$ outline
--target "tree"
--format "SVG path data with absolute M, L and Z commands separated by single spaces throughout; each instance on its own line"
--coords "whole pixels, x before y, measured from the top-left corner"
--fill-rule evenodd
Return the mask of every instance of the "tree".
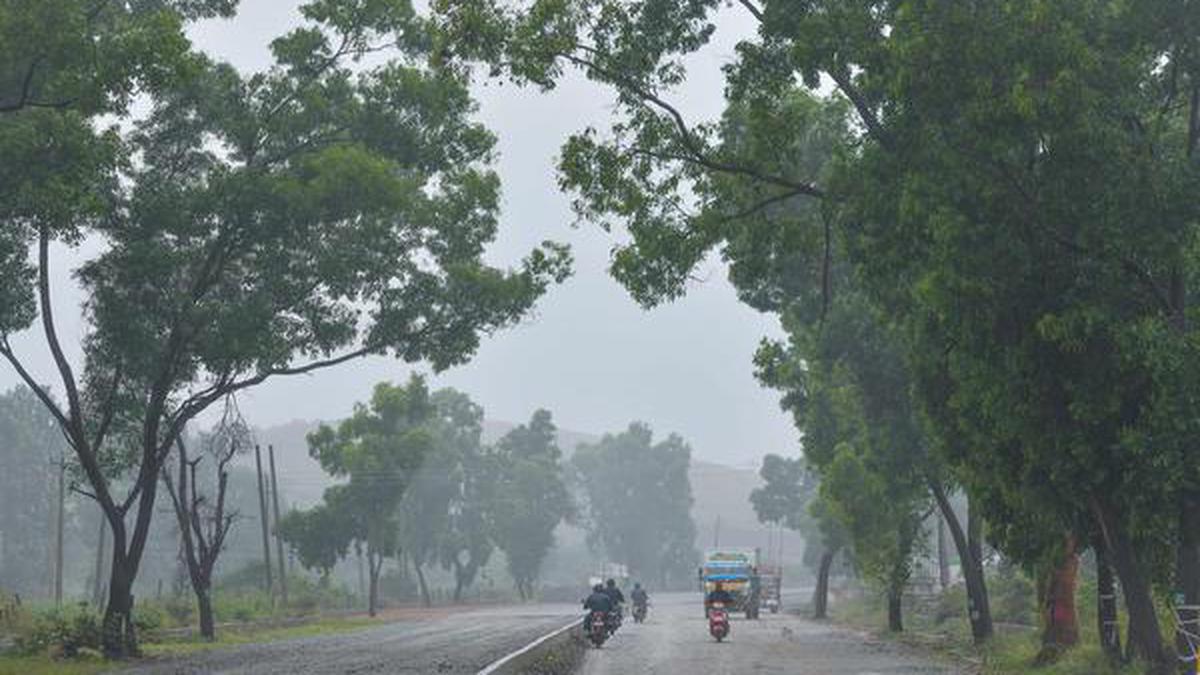
M 368 355 L 387 354 L 440 369 L 465 360 L 479 344 L 479 334 L 510 325 L 567 269 L 567 254 L 555 245 L 533 251 L 517 272 L 485 266 L 481 250 L 496 234 L 497 181 L 488 168 L 494 139 L 469 119 L 474 108 L 461 75 L 427 65 L 422 20 L 407 2 L 312 0 L 303 9 L 308 24 L 271 43 L 277 64 L 266 72 L 247 76 L 185 50 L 164 67 L 179 77 L 151 90 L 151 114 L 125 131 L 92 132 L 91 120 L 69 109 L 57 116 L 26 110 L 3 115 L 3 143 L 50 139 L 14 186 L 41 185 L 35 194 L 5 204 L 0 270 L 0 353 L 36 393 L 61 427 L 113 532 L 113 563 L 104 626 L 104 650 L 115 657 L 136 651 L 132 588 L 147 541 L 160 470 L 185 425 L 218 400 L 273 378 L 313 372 Z M 79 378 L 58 337 L 49 279 L 55 241 L 74 247 L 88 239 L 105 245 L 77 271 L 86 299 L 85 361 Z M 39 318 L 63 388 L 62 407 L 37 383 L 7 338 Z M 232 2 L 138 3 L 171 30 L 147 42 L 148 48 L 187 46 L 178 25 L 181 16 Z M 134 479 L 127 495 L 116 495 L 103 467 L 113 453 L 128 457 Z M 111 91 L 126 97 L 162 54 L 156 52 Z M 369 69 L 353 70 L 348 62 L 390 46 L 390 60 Z M 125 17 L 127 3 L 101 4 Z
M 168 493 L 179 526 L 183 556 L 197 603 L 201 636 L 208 640 L 215 640 L 215 627 L 211 594 L 213 573 L 238 512 L 225 508 L 229 477 L 228 465 L 252 443 L 250 432 L 232 399 L 227 401 L 224 415 L 214 431 L 200 438 L 201 453 L 191 458 L 182 436 L 176 439 L 177 478 L 172 478 L 168 466 L 163 466 L 161 476 Z M 215 465 L 215 485 L 209 484 L 210 494 L 204 494 L 204 486 L 197 476 L 197 467 L 208 457 Z
M 788 458 L 770 454 L 765 457 L 759 472 L 764 484 L 751 492 L 750 499 L 760 522 L 781 524 L 804 535 L 805 543 L 804 563 L 815 568 L 816 580 L 813 595 L 813 619 L 827 619 L 829 582 L 835 557 L 849 545 L 847 534 L 837 519 L 830 514 L 828 504 L 820 499 L 818 475 L 808 468 L 803 458 Z
M 691 450 L 681 437 L 673 434 L 655 444 L 651 429 L 643 423 L 632 423 L 624 433 L 606 435 L 595 445 L 580 445 L 571 461 L 586 499 L 589 541 L 615 561 L 627 565 L 632 575 L 655 580 L 664 588 L 673 579 L 689 579 L 694 569 L 696 558 L 694 543 L 696 532 L 690 513 L 693 502 L 688 474 Z M 689 555 L 680 557 L 680 549 Z
M 464 590 L 473 584 L 479 572 L 490 559 L 494 546 L 487 522 L 487 487 L 494 477 L 488 472 L 489 465 L 481 442 L 483 411 L 463 393 L 450 389 L 436 391 L 433 398 L 439 414 L 438 448 L 450 456 L 451 464 L 447 472 L 451 478 L 445 525 L 438 544 L 438 556 L 443 568 L 453 571 L 455 583 L 453 598 L 455 602 L 461 601 Z
M 481 440 L 483 412 L 467 395 L 452 389 L 442 389 L 431 396 L 434 416 L 430 423 L 431 445 L 400 505 L 401 542 L 415 570 L 422 599 L 427 607 L 432 601 L 423 569 L 425 565 L 441 562 L 455 571 L 455 600 L 459 599 L 464 588 L 471 583 L 492 550 L 485 533 L 479 526 L 478 469 L 482 447 Z M 459 556 L 465 552 L 468 557 L 464 562 Z
M 351 544 L 365 549 L 368 565 L 368 612 L 374 617 L 378 606 L 378 580 L 385 560 L 398 554 L 401 543 L 400 507 L 422 464 L 435 448 L 433 421 L 437 413 L 424 379 L 414 374 L 406 386 L 395 386 L 385 382 L 376 385 L 369 406 L 357 404 L 351 417 L 334 426 L 322 425 L 308 436 L 310 453 L 330 475 L 349 482 L 326 489 L 323 510 L 308 513 L 309 523 L 298 515 L 299 521 L 283 531 L 300 535 L 293 544 L 311 546 L 307 554 L 301 549 L 301 558 L 328 570 L 325 564 L 335 552 L 338 558 L 343 557 Z M 343 524 L 339 536 L 315 533 L 324 520 Z
M 554 531 L 561 522 L 573 516 L 574 505 L 564 480 L 561 453 L 556 441 L 557 430 L 548 411 L 538 410 L 533 414 L 529 423 L 516 427 L 499 440 L 488 457 L 488 469 L 492 479 L 488 483 L 486 498 L 489 525 L 497 547 L 504 551 L 509 572 L 522 599 L 530 599 L 544 559 L 554 544 Z

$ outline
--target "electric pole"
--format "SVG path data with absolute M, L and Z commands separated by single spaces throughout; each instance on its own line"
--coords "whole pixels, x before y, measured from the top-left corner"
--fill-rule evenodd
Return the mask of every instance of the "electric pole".
M 268 452 L 274 520 L 274 533 L 276 544 L 276 553 L 279 570 L 281 596 L 284 607 L 288 605 L 288 594 L 287 575 L 285 565 L 283 544 L 279 529 L 280 520 L 278 486 L 275 460 L 274 459 L 273 445 L 268 445 Z
M 60 458 L 59 462 L 58 485 L 58 503 L 56 537 L 55 571 L 54 584 L 54 596 L 56 606 L 61 606 L 63 591 L 64 537 L 65 511 L 65 458 Z
M 268 514 L 266 501 L 264 480 L 260 446 L 256 444 L 255 451 L 260 509 L 260 515 L 264 556 L 265 580 L 267 593 L 273 596 L 273 585 L 269 537 Z

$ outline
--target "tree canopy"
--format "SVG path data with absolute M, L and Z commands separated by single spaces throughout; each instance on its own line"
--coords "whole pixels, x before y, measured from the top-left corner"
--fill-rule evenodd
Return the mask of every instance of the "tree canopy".
M 634 423 L 621 433 L 607 434 L 595 445 L 580 445 L 571 461 L 586 500 L 589 541 L 613 561 L 627 565 L 633 576 L 655 581 L 663 588 L 671 582 L 692 578 L 698 557 L 695 547 L 696 528 L 690 513 L 693 500 L 688 472 L 692 450 L 680 436 L 673 434 L 655 443 L 650 427 L 642 423 Z

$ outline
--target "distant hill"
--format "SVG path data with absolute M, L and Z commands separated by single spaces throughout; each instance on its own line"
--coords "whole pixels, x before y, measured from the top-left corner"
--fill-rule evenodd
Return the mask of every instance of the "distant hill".
M 689 471 L 694 500 L 692 515 L 697 531 L 696 549 L 703 551 L 718 542 L 722 546 L 745 547 L 762 547 L 765 554 L 768 544 L 767 529 L 758 522 L 749 500 L 750 492 L 761 483 L 756 471 L 748 468 L 737 468 L 694 459 Z M 320 500 L 324 489 L 333 482 L 308 454 L 305 436 L 321 422 L 298 420 L 282 425 L 256 430 L 257 441 L 265 448 L 269 443 L 275 448 L 281 495 L 288 504 L 303 507 L 310 506 Z M 599 435 L 565 429 L 559 429 L 559 443 L 568 457 L 580 443 L 593 443 L 599 440 Z M 783 538 L 784 563 L 790 566 L 799 564 L 803 551 L 803 539 L 794 533 L 786 532 Z M 483 439 L 490 444 L 516 426 L 505 421 L 487 420 L 484 424 Z M 579 541 L 577 536 L 559 537 L 563 541 Z M 252 454 L 241 460 L 253 467 Z

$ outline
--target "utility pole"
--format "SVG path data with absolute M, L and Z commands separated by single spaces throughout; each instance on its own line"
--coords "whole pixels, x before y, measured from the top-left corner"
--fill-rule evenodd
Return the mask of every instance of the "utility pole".
M 58 485 L 58 503 L 56 537 L 55 571 L 54 584 L 54 594 L 56 606 L 61 606 L 63 591 L 64 537 L 65 511 L 65 458 L 60 458 L 59 462 Z
M 276 552 L 279 572 L 281 596 L 284 607 L 288 605 L 288 596 L 287 575 L 285 565 L 283 544 L 279 529 L 280 516 L 277 475 L 273 449 L 273 445 L 268 445 L 268 452 L 274 520 L 274 533 L 276 544 Z
M 93 586 L 93 604 L 98 611 L 103 603 L 103 597 L 102 593 L 103 585 L 102 579 L 104 570 L 103 564 L 105 552 L 107 534 L 106 530 L 107 522 L 105 515 L 102 511 L 100 514 L 100 523 L 95 562 Z
M 264 553 L 264 561 L 266 589 L 269 595 L 273 595 L 273 586 L 269 537 L 268 514 L 266 501 L 264 480 L 260 446 L 255 444 L 255 456 L 256 462 L 262 536 L 262 541 Z

